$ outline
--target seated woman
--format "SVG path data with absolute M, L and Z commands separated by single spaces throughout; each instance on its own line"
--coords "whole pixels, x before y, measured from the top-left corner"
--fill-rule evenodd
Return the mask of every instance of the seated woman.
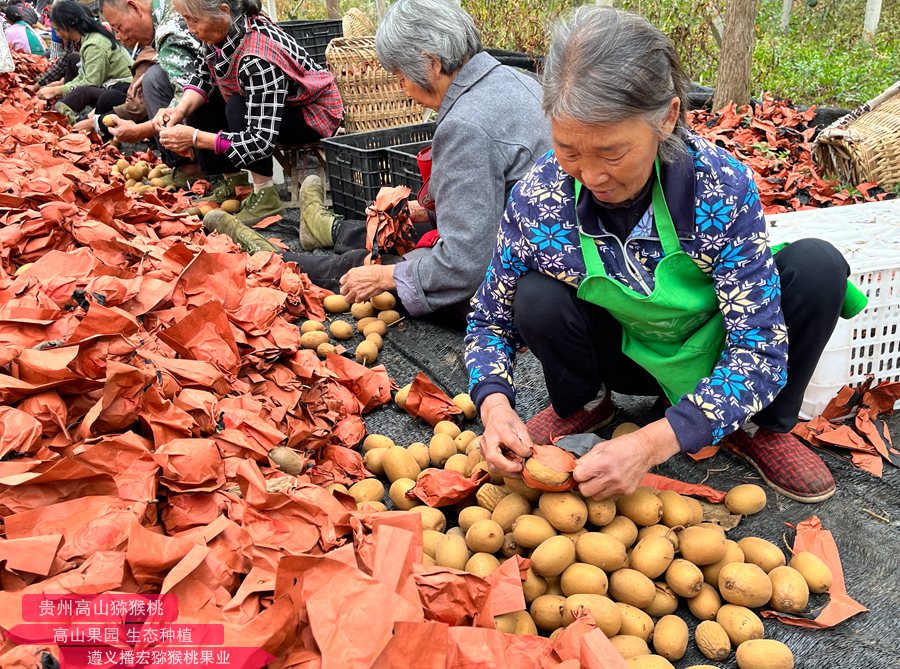
M 513 186 L 549 148 L 549 126 L 541 110 L 541 86 L 532 76 L 503 65 L 484 51 L 473 19 L 452 0 L 400 0 L 391 5 L 376 33 L 376 49 L 380 63 L 399 78 L 407 94 L 420 104 L 437 112 L 428 195 L 433 201 L 433 212 L 411 202 L 411 218 L 426 229 L 436 227 L 439 237 L 433 246 L 422 245 L 401 256 L 384 254 L 381 265 L 365 265 L 365 222 L 340 220 L 324 208 L 324 193 L 318 177 L 307 178 L 301 190 L 301 242 L 306 250 L 334 246 L 335 255 L 285 254 L 286 259 L 296 260 L 316 284 L 342 293 L 353 301 L 363 301 L 384 290 L 395 291 L 407 313 L 417 317 L 439 312 L 461 322 L 469 309 L 469 301 L 481 281 L 489 261 L 505 202 Z
M 237 218 L 248 225 L 283 211 L 283 205 L 273 182 L 273 153 L 276 143 L 309 143 L 335 134 L 343 115 L 343 105 L 332 74 L 312 61 L 297 42 L 261 13 L 259 0 L 174 0 L 174 7 L 184 18 L 191 33 L 204 43 L 205 52 L 201 68 L 185 87 L 185 92 L 177 106 L 159 111 L 154 118 L 162 146 L 172 151 L 184 153 L 198 148 L 201 168 L 207 174 L 224 174 L 226 178 L 211 198 L 219 202 L 235 197 L 235 187 L 247 183 L 245 174 L 239 170 L 250 170 L 254 192 L 245 199 Z
M 491 467 L 508 476 L 516 476 L 531 445 L 607 423 L 614 411 L 607 391 L 666 397 L 671 404 L 664 417 L 630 434 L 598 444 L 579 460 L 574 475 L 584 496 L 603 498 L 632 492 L 649 469 L 679 452 L 693 452 L 727 437 L 731 448 L 749 461 L 773 489 L 797 501 L 818 502 L 834 494 L 835 482 L 823 461 L 791 434 L 806 387 L 842 310 L 850 267 L 833 246 L 815 239 L 797 241 L 772 257 L 753 173 L 728 154 L 691 133 L 683 122 L 686 79 L 671 41 L 642 18 L 610 8 L 587 5 L 575 11 L 556 31 L 545 65 L 543 106 L 551 121 L 554 151 L 542 159 L 512 192 L 486 279 L 475 296 L 466 339 L 471 392 L 485 426 L 482 448 Z M 527 346 L 542 363 L 551 406 L 525 426 L 514 410 L 513 357 L 520 346 Z
M 45 100 L 52 100 L 61 95 L 61 99 L 56 106 L 57 111 L 67 116 L 72 122 L 77 114 L 86 108 L 95 106 L 100 98 L 110 91 L 122 103 L 125 99 L 131 79 L 131 59 L 128 53 L 116 40 L 113 34 L 86 10 L 78 0 L 59 0 L 51 8 L 51 22 L 55 31 L 63 41 L 76 42 L 79 46 L 80 61 L 78 76 L 63 84 L 51 84 L 38 89 L 37 96 Z
M 16 5 L 8 5 L 3 11 L 5 19 L 9 25 L 4 32 L 6 39 L 12 50 L 37 55 L 44 55 L 45 51 L 44 45 L 33 29 L 24 19 L 21 7 Z

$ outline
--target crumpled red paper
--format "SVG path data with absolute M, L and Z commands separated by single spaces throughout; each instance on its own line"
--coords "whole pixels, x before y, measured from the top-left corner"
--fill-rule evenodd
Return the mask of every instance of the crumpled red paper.
M 190 201 L 185 191 L 132 194 L 111 168 L 120 153 L 95 135 L 74 133 L 64 118 L 28 93 L 26 86 L 43 59 L 16 57 L 19 72 L 0 75 L 0 405 L 0 622 L 5 631 L 21 623 L 22 596 L 44 592 L 162 591 L 177 595 L 183 621 L 224 623 L 227 644 L 276 650 L 284 667 L 302 657 L 319 657 L 318 645 L 302 637 L 297 615 L 305 608 L 274 590 L 279 559 L 331 555 L 352 548 L 354 523 L 368 522 L 349 497 L 336 497 L 320 486 L 334 481 L 348 485 L 368 475 L 354 447 L 366 432 L 361 414 L 389 401 L 390 382 L 383 368 L 368 369 L 347 358 L 325 363 L 299 345 L 298 318 L 324 318 L 323 290 L 277 253 L 259 253 L 250 258 L 225 237 L 205 234 L 198 218 L 181 213 Z M 417 601 L 410 565 L 399 587 L 389 576 L 398 558 L 391 550 L 401 531 L 395 528 L 374 553 L 376 577 L 406 602 Z M 288 445 L 313 466 L 300 477 L 275 470 L 266 454 L 277 445 Z M 23 651 L 5 640 L 0 647 L 0 666 L 17 666 Z M 130 157 L 156 162 L 150 152 Z M 408 544 L 421 553 L 421 538 Z
M 832 533 L 824 528 L 818 516 L 813 516 L 797 524 L 793 552 L 809 551 L 824 561 L 831 570 L 833 577 L 832 585 L 828 592 L 830 598 L 829 602 L 814 619 L 771 611 L 763 611 L 762 616 L 770 618 L 776 618 L 785 624 L 802 627 L 820 629 L 832 627 L 857 614 L 869 610 L 850 597 L 847 593 L 840 557 Z
M 421 418 L 433 426 L 443 420 L 460 421 L 462 417 L 462 412 L 443 391 L 438 388 L 423 372 L 418 372 L 411 384 L 404 408 L 411 415 L 416 418 Z
M 814 446 L 832 446 L 849 450 L 851 461 L 858 467 L 878 477 L 882 476 L 885 461 L 896 467 L 900 466 L 900 452 L 894 447 L 888 425 L 880 416 L 892 414 L 894 405 L 900 397 L 900 383 L 883 382 L 871 388 L 873 379 L 869 378 L 855 389 L 845 385 L 829 403 L 820 415 L 806 422 L 800 422 L 793 428 L 793 433 Z
M 367 264 L 380 262 L 380 254 L 387 252 L 402 255 L 415 247 L 414 230 L 408 211 L 407 200 L 411 192 L 408 187 L 401 186 L 397 187 L 381 187 L 374 202 L 366 208 L 366 247 L 370 252 L 370 256 L 366 259 Z
M 848 204 L 885 199 L 890 195 L 873 183 L 858 184 L 851 190 L 835 181 L 821 178 L 813 162 L 811 151 L 816 129 L 810 124 L 816 112 L 815 106 L 802 112 L 793 107 L 789 102 L 764 94 L 761 102 L 737 108 L 733 102 L 719 111 L 695 110 L 688 112 L 688 120 L 692 130 L 712 143 L 725 148 L 744 164 L 752 168 L 765 214 L 770 214 L 816 207 Z
M 483 469 L 477 471 L 469 478 L 460 473 L 452 470 L 439 470 L 425 471 L 417 480 L 415 486 L 406 493 L 410 499 L 418 499 L 430 507 L 440 507 L 458 503 L 472 496 L 480 486 L 491 478 L 489 473 Z

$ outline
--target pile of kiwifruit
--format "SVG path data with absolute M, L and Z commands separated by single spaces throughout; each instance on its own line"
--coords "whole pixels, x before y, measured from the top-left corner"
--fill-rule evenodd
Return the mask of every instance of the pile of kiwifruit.
M 328 313 L 336 315 L 350 313 L 355 321 L 355 325 L 344 318 L 333 318 L 329 324 L 316 320 L 307 320 L 301 324 L 301 347 L 314 350 L 323 359 L 336 350 L 336 345 L 331 342 L 332 338 L 340 342 L 350 340 L 357 332 L 365 338 L 357 346 L 354 352 L 355 359 L 366 366 L 375 362 L 383 345 L 383 338 L 387 335 L 389 327 L 400 321 L 402 317 L 396 309 L 396 298 L 389 292 L 383 292 L 366 301 L 352 304 L 344 297 L 338 294 L 328 296 L 323 301 L 324 308 Z
M 110 171 L 114 174 L 120 174 L 126 179 L 125 186 L 130 192 L 142 193 L 159 189 L 171 189 L 171 183 L 163 178 L 173 171 L 169 166 L 162 164 L 151 167 L 147 161 L 139 160 L 132 165 L 124 158 L 120 158 Z
M 399 447 L 387 436 L 370 434 L 363 443 L 365 467 L 391 483 L 388 492 L 393 508 L 421 513 L 423 525 L 423 563 L 463 570 L 484 577 L 517 554 L 532 560 L 523 587 L 528 610 L 496 616 L 497 628 L 507 633 L 556 635 L 581 612 L 589 615 L 631 666 L 638 669 L 670 668 L 685 655 L 690 637 L 687 623 L 675 613 L 681 602 L 699 622 L 693 640 L 700 652 L 711 661 L 726 661 L 734 651 L 739 669 L 790 669 L 795 665 L 791 650 L 779 641 L 765 639 L 762 620 L 752 609 L 767 608 L 794 614 L 804 611 L 811 593 L 824 593 L 831 587 L 832 575 L 828 566 L 811 552 L 797 552 L 788 559 L 776 544 L 756 536 L 730 541 L 720 525 L 704 521 L 704 510 L 696 498 L 643 487 L 629 495 L 603 500 L 584 499 L 578 492 L 544 492 L 529 487 L 520 479 L 494 476 L 480 488 L 471 504 L 454 507 L 458 525 L 449 529 L 445 513 L 405 496 L 422 473 L 434 468 L 454 469 L 467 477 L 486 466 L 477 435 L 446 420 L 438 424 L 430 441 Z M 742 484 L 728 491 L 724 504 L 732 514 L 753 515 L 766 507 L 766 492 L 758 485 Z M 361 509 L 384 510 L 385 484 L 373 477 L 349 487 L 331 486 L 353 496 Z M 454 399 L 474 416 L 472 400 L 463 394 Z M 695 665 L 690 669 L 707 669 L 715 665 Z

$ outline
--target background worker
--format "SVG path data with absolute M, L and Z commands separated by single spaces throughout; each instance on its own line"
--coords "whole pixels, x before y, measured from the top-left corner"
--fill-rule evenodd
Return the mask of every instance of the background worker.
M 178 152 L 197 150 L 205 173 L 223 173 L 226 177 L 212 195 L 219 201 L 236 197 L 235 187 L 248 184 L 244 169 L 250 172 L 253 191 L 244 201 L 236 217 L 242 224 L 251 225 L 269 216 L 280 215 L 284 207 L 273 181 L 273 154 L 276 143 L 299 144 L 312 142 L 335 134 L 343 116 L 343 105 L 332 74 L 311 60 L 304 48 L 262 13 L 258 0 L 175 0 L 175 8 L 184 18 L 190 31 L 204 43 L 204 57 L 200 67 L 190 80 L 178 106 L 158 112 L 153 120 L 165 148 Z M 214 227 L 221 212 L 215 215 L 209 224 Z
M 191 75 L 199 69 L 201 45 L 190 33 L 182 17 L 174 10 L 171 0 L 101 0 L 102 15 L 126 43 L 149 47 L 156 51 L 156 62 L 142 73 L 135 76 L 128 92 L 128 98 L 143 100 L 149 120 L 141 122 L 130 119 L 119 118 L 111 131 L 118 141 L 130 143 L 156 138 L 158 131 L 151 121 L 162 109 L 174 107 L 180 102 L 184 88 Z M 176 154 L 162 147 L 161 156 L 164 162 L 174 169 L 167 178 L 178 188 L 202 176 L 199 165 L 195 160 Z

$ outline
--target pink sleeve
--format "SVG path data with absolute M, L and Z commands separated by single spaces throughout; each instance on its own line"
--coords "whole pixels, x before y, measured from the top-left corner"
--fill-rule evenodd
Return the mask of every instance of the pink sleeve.
M 214 151 L 217 155 L 221 155 L 227 153 L 231 146 L 231 141 L 228 139 L 222 136 L 222 131 L 219 131 L 216 136 L 215 142 Z

